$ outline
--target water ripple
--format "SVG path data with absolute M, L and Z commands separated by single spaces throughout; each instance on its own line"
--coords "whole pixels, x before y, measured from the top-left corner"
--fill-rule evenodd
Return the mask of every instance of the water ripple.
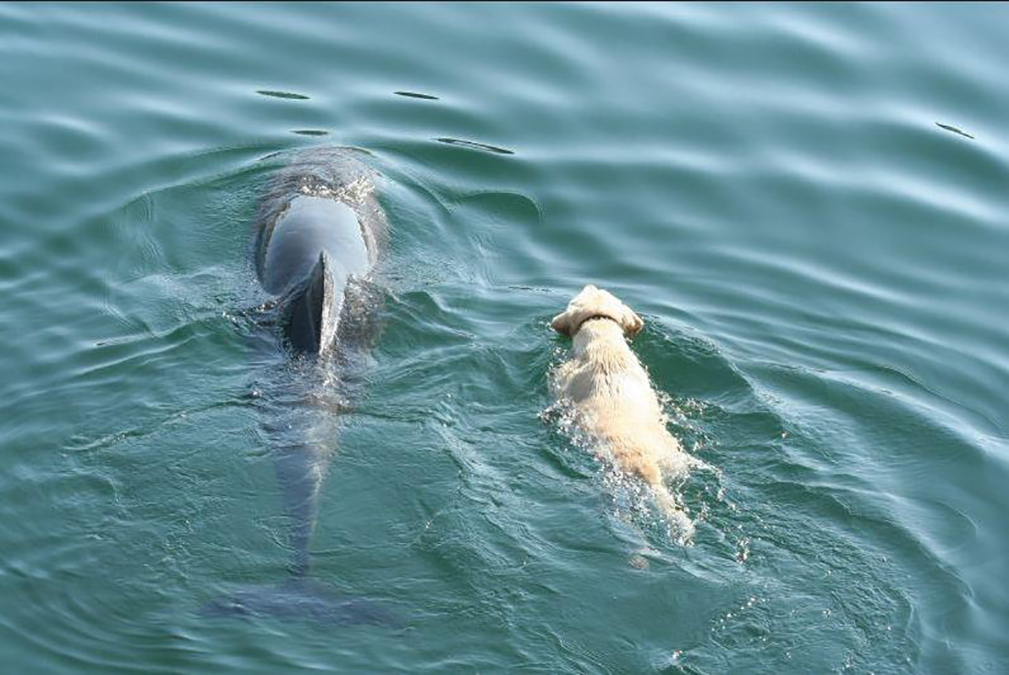
M 53 672 L 91 670 L 450 670 L 1002 672 L 1008 601 L 1001 567 L 1009 458 L 1006 249 L 1005 6 L 996 5 L 681 5 L 402 5 L 394 12 L 354 4 L 217 5 L 0 5 L 0 132 L 5 150 L 0 205 L 0 333 L 6 337 L 0 382 L 0 491 L 3 654 L 10 669 Z M 380 270 L 384 327 L 357 396 L 338 407 L 339 451 L 325 486 L 313 546 L 319 579 L 363 596 L 381 590 L 411 608 L 416 621 L 401 636 L 349 629 L 338 639 L 309 625 L 266 621 L 209 625 L 195 615 L 200 604 L 232 587 L 278 582 L 288 554 L 268 445 L 255 413 L 270 396 L 265 368 L 282 357 L 263 331 L 243 310 L 263 304 L 249 262 L 250 230 L 266 181 L 293 149 L 319 144 L 360 147 L 388 181 L 380 196 L 393 230 Z M 680 488 L 698 523 L 694 547 L 678 548 L 638 509 L 633 490 L 607 492 L 592 457 L 541 420 L 550 368 L 568 347 L 547 322 L 588 281 L 610 288 L 647 320 L 632 346 L 663 395 L 671 431 L 716 472 L 698 471 Z

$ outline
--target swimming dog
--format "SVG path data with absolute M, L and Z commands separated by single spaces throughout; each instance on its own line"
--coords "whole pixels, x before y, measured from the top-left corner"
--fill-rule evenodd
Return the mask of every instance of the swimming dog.
M 663 478 L 683 474 L 691 460 L 667 429 L 662 408 L 646 371 L 629 347 L 627 339 L 639 333 L 644 325 L 643 320 L 615 296 L 592 285 L 588 285 L 570 301 L 567 310 L 553 318 L 551 325 L 558 332 L 573 338 L 572 358 L 556 368 L 550 384 L 558 401 L 571 405 L 576 425 L 592 439 L 601 458 L 610 460 L 621 471 L 639 477 L 651 488 L 658 503 L 680 529 L 683 536 L 689 536 L 692 525 L 677 500 L 664 483 Z

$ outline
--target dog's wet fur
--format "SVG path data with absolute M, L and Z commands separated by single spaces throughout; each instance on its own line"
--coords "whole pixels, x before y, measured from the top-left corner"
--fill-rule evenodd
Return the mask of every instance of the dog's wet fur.
M 551 326 L 557 331 L 574 339 L 571 358 L 556 369 L 551 384 L 554 396 L 573 410 L 576 425 L 590 437 L 602 459 L 612 461 L 619 470 L 642 479 L 651 489 L 658 504 L 680 530 L 681 538 L 689 538 L 693 526 L 676 497 L 667 488 L 664 479 L 684 475 L 690 463 L 690 458 L 666 428 L 664 412 L 646 371 L 629 347 L 628 340 L 642 330 L 644 323 L 640 317 L 611 293 L 588 284 L 570 302 L 566 310 L 553 318 Z

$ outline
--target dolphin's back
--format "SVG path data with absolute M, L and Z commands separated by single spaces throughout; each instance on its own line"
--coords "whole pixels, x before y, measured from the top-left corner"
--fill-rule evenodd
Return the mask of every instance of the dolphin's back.
M 298 196 L 290 202 L 288 209 L 276 222 L 265 245 L 265 250 L 262 281 L 265 291 L 275 295 L 282 294 L 303 283 L 309 276 L 324 250 L 333 264 L 332 272 L 338 291 L 342 289 L 351 274 L 363 276 L 369 269 L 369 257 L 357 215 L 349 206 L 333 199 L 309 196 Z
M 284 330 L 289 342 L 296 350 L 317 353 L 326 349 L 335 335 L 347 282 L 352 275 L 364 277 L 370 268 L 370 257 L 356 212 L 345 204 L 330 198 L 310 196 L 298 196 L 290 202 L 287 209 L 277 220 L 263 245 L 261 280 L 266 292 L 284 297 Z

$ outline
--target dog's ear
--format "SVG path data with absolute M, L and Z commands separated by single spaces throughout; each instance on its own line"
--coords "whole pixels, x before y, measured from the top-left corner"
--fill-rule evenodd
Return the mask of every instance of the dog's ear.
M 558 332 L 564 335 L 570 335 L 570 317 L 567 311 L 563 313 L 559 314 L 552 319 L 551 326 Z
M 634 312 L 625 306 L 620 322 L 625 333 L 628 337 L 632 337 L 638 334 L 643 329 L 644 323 L 642 319 Z

